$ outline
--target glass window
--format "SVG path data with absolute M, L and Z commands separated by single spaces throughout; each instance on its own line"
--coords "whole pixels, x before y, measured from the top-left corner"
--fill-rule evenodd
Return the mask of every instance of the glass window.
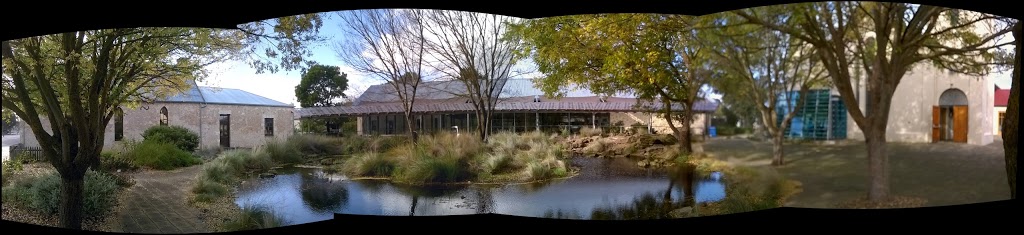
M 163 126 L 167 126 L 169 122 L 168 119 L 168 111 L 166 107 L 162 107 L 160 111 L 160 116 L 159 125 Z
M 265 132 L 265 136 L 274 136 L 274 119 L 272 118 L 265 118 L 264 120 Z

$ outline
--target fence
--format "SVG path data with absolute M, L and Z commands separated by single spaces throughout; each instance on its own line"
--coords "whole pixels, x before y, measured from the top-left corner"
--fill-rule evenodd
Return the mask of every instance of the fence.
M 26 147 L 21 144 L 9 146 L 10 158 L 12 160 L 27 161 L 25 160 L 38 161 L 44 160 L 42 149 L 38 147 Z

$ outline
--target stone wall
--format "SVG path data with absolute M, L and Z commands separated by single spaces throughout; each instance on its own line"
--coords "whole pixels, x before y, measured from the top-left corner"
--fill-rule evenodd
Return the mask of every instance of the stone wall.
M 272 139 L 285 139 L 294 133 L 293 108 L 287 107 L 254 106 L 209 104 L 202 106 L 196 103 L 155 103 L 138 107 L 134 109 L 125 108 L 123 127 L 124 140 L 142 140 L 142 133 L 148 128 L 159 124 L 161 108 L 166 108 L 168 112 L 168 124 L 174 126 L 182 126 L 200 135 L 200 148 L 216 148 L 220 146 L 219 114 L 230 114 L 230 141 L 231 147 L 257 147 Z M 106 128 L 106 132 L 104 136 L 104 148 L 108 149 L 120 145 L 123 141 L 115 141 L 114 130 L 115 120 L 112 118 Z M 21 143 L 28 147 L 39 147 L 38 142 L 30 129 L 26 126 L 23 131 Z M 274 118 L 274 136 L 265 136 L 264 126 L 264 118 Z M 43 118 L 43 126 L 48 133 L 52 133 L 47 121 Z

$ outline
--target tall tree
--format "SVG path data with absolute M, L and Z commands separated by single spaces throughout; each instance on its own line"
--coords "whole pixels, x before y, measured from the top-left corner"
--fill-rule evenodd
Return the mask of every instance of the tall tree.
M 1002 132 L 1006 168 L 1009 186 L 1011 191 L 1011 199 L 1015 199 L 1016 193 L 1017 148 L 1018 140 L 1017 128 L 1019 123 L 1019 97 L 1020 89 L 1021 41 L 1021 33 L 1022 29 L 1021 22 L 1018 20 L 1014 25 L 1013 30 L 1013 34 L 1015 41 L 1015 52 L 1013 58 L 1013 70 L 1008 107 L 1005 115 Z
M 337 106 L 342 104 L 344 98 L 348 98 L 345 93 L 348 83 L 347 74 L 341 73 L 339 67 L 333 66 L 316 64 L 311 66 L 308 70 L 303 73 L 300 82 L 295 88 L 295 94 L 302 108 L 317 107 L 324 107 Z M 345 118 L 328 118 L 326 119 L 310 119 L 302 120 L 300 124 L 303 131 L 310 131 L 318 133 L 329 132 L 326 128 L 329 126 L 333 127 L 343 122 Z
M 1011 31 L 1008 25 L 985 32 L 983 25 L 990 25 L 1002 17 L 941 7 L 903 3 L 873 2 L 820 2 L 773 6 L 762 12 L 749 9 L 733 11 L 749 23 L 763 26 L 789 35 L 812 45 L 845 104 L 859 104 L 852 82 L 857 71 L 864 70 L 867 97 L 858 97 L 868 103 L 863 111 L 859 105 L 847 105 L 850 116 L 864 134 L 868 152 L 869 187 L 868 198 L 872 201 L 886 200 L 890 194 L 888 159 L 886 144 L 886 132 L 892 98 L 897 87 L 906 73 L 921 62 L 930 62 L 933 66 L 955 72 L 977 75 L 984 75 L 989 71 L 992 58 L 992 49 L 1006 44 L 995 44 L 1000 37 Z
M 546 75 L 535 82 L 549 96 L 560 96 L 562 88 L 572 85 L 578 85 L 596 92 L 610 95 L 625 91 L 632 93 L 641 101 L 661 104 L 649 106 L 666 119 L 670 128 L 679 141 L 679 149 L 686 154 L 692 152 L 690 125 L 693 115 L 693 105 L 701 96 L 706 82 L 718 73 L 709 66 L 710 53 L 697 40 L 696 29 L 704 25 L 698 18 L 679 15 L 639 14 L 598 14 L 552 17 L 528 21 L 512 26 L 511 35 L 524 41 L 525 45 L 521 53 L 532 57 L 541 72 Z M 673 119 L 679 119 L 680 129 Z
M 357 71 L 384 81 L 393 89 L 393 93 L 402 103 L 407 133 L 412 140 L 416 141 L 413 129 L 415 125 L 412 113 L 420 83 L 424 80 L 425 70 L 425 43 L 423 16 L 423 10 L 411 10 L 382 9 L 378 10 L 362 10 L 338 12 L 342 22 L 342 28 L 346 35 L 343 41 L 337 42 L 335 50 L 342 61 Z
M 81 229 L 83 194 L 83 180 L 87 169 L 98 164 L 106 127 L 120 107 L 130 107 L 178 92 L 187 86 L 189 80 L 201 80 L 205 75 L 205 66 L 231 59 L 244 59 L 246 48 L 260 47 L 252 44 L 270 36 L 250 34 L 240 30 L 193 28 L 125 28 L 72 32 L 11 40 L 2 42 L 3 68 L 3 93 L 2 106 L 18 115 L 30 129 L 39 143 L 45 158 L 57 171 L 61 178 L 59 220 L 62 228 Z M 262 61 L 270 67 L 278 67 L 275 58 L 249 59 Z M 285 35 L 297 35 L 305 33 L 278 31 Z M 292 39 L 286 36 L 283 41 Z
M 507 24 L 517 22 L 518 18 L 489 14 L 442 10 L 433 10 L 426 13 L 427 31 L 433 40 L 427 40 L 428 50 L 438 59 L 434 68 L 462 84 L 467 92 L 454 95 L 469 100 L 474 107 L 477 118 L 478 133 L 481 140 L 486 141 L 491 131 L 491 116 L 504 91 L 506 81 L 513 76 L 513 68 L 520 58 L 515 53 L 521 44 L 519 40 L 505 40 L 504 36 L 507 30 Z
M 767 132 L 772 136 L 773 147 L 772 164 L 776 166 L 785 165 L 783 143 L 786 130 L 803 105 L 809 89 L 826 85 L 825 71 L 819 66 L 812 47 L 807 43 L 791 38 L 785 34 L 750 25 L 729 25 L 735 19 L 730 19 L 728 14 L 718 19 L 722 27 L 703 31 L 705 35 L 703 42 L 707 43 L 716 56 L 714 64 L 726 72 L 726 79 L 714 80 L 713 84 L 735 89 L 726 92 L 742 99 L 753 101 Z

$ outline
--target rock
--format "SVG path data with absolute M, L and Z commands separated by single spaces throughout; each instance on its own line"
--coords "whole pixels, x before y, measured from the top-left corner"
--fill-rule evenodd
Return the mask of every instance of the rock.
M 692 217 L 693 215 L 693 208 L 691 207 L 685 207 L 677 209 L 676 209 L 669 212 L 669 216 L 673 218 L 683 218 Z
M 642 160 L 637 162 L 638 166 L 642 168 L 648 168 L 650 166 L 650 162 L 646 160 Z

